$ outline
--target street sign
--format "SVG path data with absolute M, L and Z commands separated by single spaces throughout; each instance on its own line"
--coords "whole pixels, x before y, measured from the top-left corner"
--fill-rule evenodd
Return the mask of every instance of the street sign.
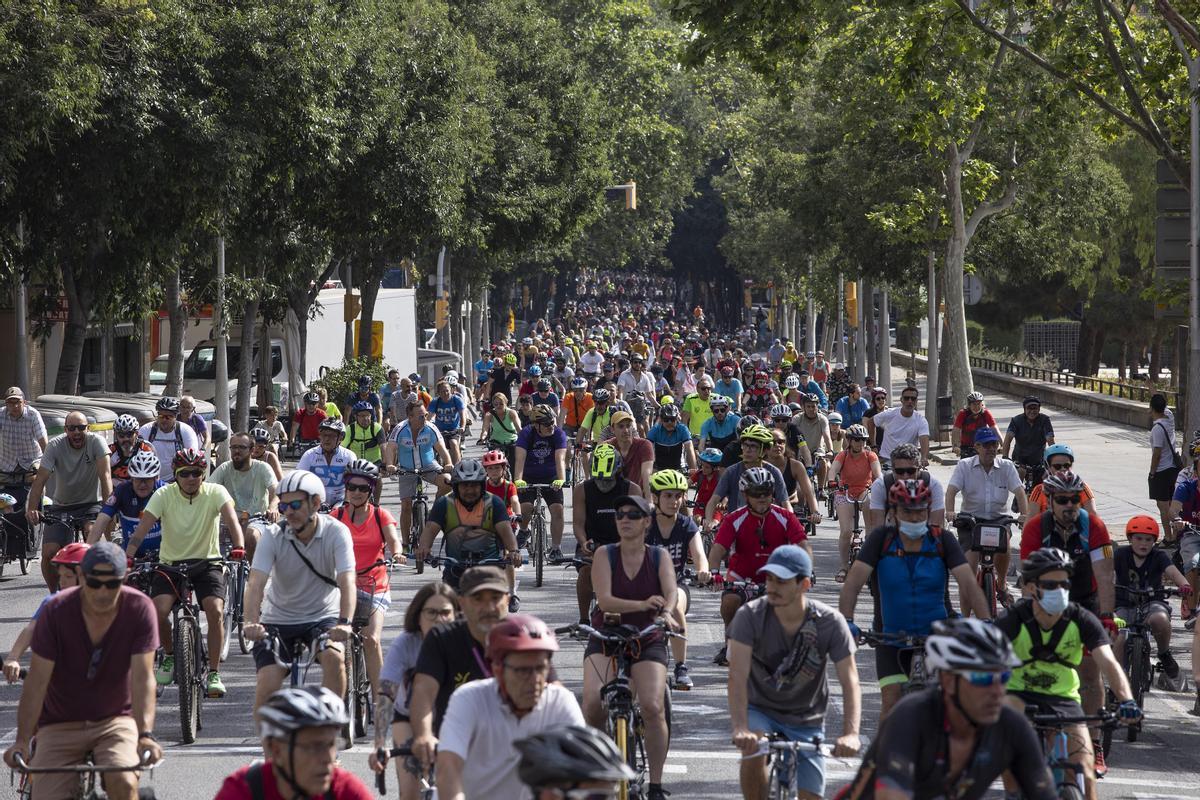
M 379 320 L 372 320 L 370 351 L 371 358 L 382 359 L 383 355 L 384 322 Z M 353 324 L 354 346 L 355 358 L 360 355 L 358 348 L 360 332 L 361 320 L 355 319 Z
M 975 305 L 981 301 L 983 293 L 983 285 L 980 279 L 976 274 L 964 274 L 963 292 L 965 305 Z
M 1190 213 L 1190 193 L 1182 187 L 1159 187 L 1156 191 L 1156 209 L 1159 214 L 1166 213 Z
M 1188 217 L 1170 217 L 1158 216 L 1156 220 L 1155 266 L 1187 266 L 1189 262 L 1189 254 L 1190 234 Z

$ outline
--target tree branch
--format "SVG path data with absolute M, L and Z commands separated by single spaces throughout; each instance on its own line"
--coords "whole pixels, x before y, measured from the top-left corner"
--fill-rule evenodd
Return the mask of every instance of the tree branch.
M 1115 22 L 1121 34 L 1122 39 L 1125 45 L 1130 52 L 1139 75 L 1145 78 L 1145 63 L 1129 28 L 1125 16 L 1112 0 L 1103 0 L 1104 4 Z
M 960 159 L 963 164 L 969 160 L 978 140 L 984 123 L 984 114 L 982 110 L 972 126 L 972 130 L 960 151 Z M 990 94 L 992 86 L 1001 68 L 1007 47 L 1006 43 L 1001 41 L 989 72 L 985 85 L 984 96 Z
M 1200 32 L 1175 9 L 1169 0 L 1155 0 L 1154 7 L 1166 21 L 1193 49 L 1200 50 Z M 1189 57 L 1185 52 L 1185 57 Z
M 1013 205 L 1016 199 L 1019 186 L 1014 178 L 1009 183 L 1003 196 L 997 200 L 985 202 L 977 206 L 966 223 L 965 228 L 967 242 L 971 241 L 980 223 L 992 216 L 1002 213 Z

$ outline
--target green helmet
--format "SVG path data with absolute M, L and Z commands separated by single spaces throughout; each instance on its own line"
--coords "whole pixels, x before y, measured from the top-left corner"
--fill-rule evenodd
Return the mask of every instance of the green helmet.
M 657 494 L 666 490 L 675 490 L 685 492 L 688 488 L 688 480 L 680 471 L 673 469 L 665 469 L 653 473 L 650 478 L 650 488 L 652 493 Z
M 608 479 L 616 477 L 622 466 L 620 453 L 610 444 L 599 444 L 594 450 L 591 458 L 590 473 L 593 478 Z
M 744 440 L 748 439 L 762 443 L 764 445 L 771 445 L 774 441 L 773 435 L 767 428 L 760 424 L 752 424 L 740 433 L 739 439 Z

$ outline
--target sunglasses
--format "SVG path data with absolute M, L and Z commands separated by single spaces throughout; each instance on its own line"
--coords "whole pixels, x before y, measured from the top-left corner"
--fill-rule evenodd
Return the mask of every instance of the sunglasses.
M 306 501 L 302 499 L 299 499 L 291 501 L 281 501 L 278 505 L 278 511 L 281 513 L 285 513 L 289 510 L 299 510 Z
M 1057 471 L 1068 470 L 1072 467 L 1072 462 L 1061 462 L 1057 463 L 1053 463 L 1048 465 L 1049 469 Z
M 956 673 L 967 680 L 973 686 L 983 688 L 989 687 L 998 684 L 1003 685 L 1007 685 L 1011 679 L 1013 674 L 1011 670 L 997 672 L 975 671 L 964 671 Z
M 615 511 L 615 518 L 618 520 L 640 520 L 645 519 L 649 516 L 646 513 L 639 510 L 631 510 L 627 511 L 621 510 Z
M 92 654 L 86 674 L 86 680 L 90 681 L 94 679 L 96 675 L 104 652 L 102 647 L 95 649 Z
M 356 483 L 348 483 L 344 486 L 347 492 L 370 492 L 374 489 L 370 484 Z
M 1039 580 L 1037 584 L 1040 589 L 1047 591 L 1053 591 L 1059 589 L 1071 589 L 1071 582 L 1068 580 L 1057 581 L 1047 580 Z
M 196 478 L 200 477 L 204 474 L 202 470 L 194 469 L 183 469 L 175 472 L 177 478 Z
M 760 499 L 770 498 L 774 496 L 772 491 L 763 491 L 759 490 L 757 491 L 745 491 L 745 496 L 749 498 Z
M 1079 505 L 1081 501 L 1081 497 L 1078 493 L 1074 495 L 1055 495 L 1054 500 L 1055 504 L 1062 505 Z
M 108 580 L 103 580 L 89 576 L 85 578 L 87 585 L 93 589 L 101 589 L 116 590 L 122 585 L 123 581 L 119 578 L 115 578 Z
M 918 473 L 918 469 L 916 467 L 906 468 L 901 468 L 893 467 L 893 473 L 897 475 L 914 475 Z
M 65 425 L 64 427 L 66 431 L 77 432 L 86 431 L 88 427 L 85 423 L 85 425 Z

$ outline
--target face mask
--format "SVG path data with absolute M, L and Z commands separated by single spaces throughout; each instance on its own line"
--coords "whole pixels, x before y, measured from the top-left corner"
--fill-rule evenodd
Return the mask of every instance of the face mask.
M 911 539 L 918 539 L 924 536 L 928 530 L 928 526 L 927 522 L 912 522 L 900 520 L 898 523 L 898 528 L 903 535 Z
M 1039 599 L 1039 603 L 1045 612 L 1052 615 L 1062 613 L 1067 608 L 1069 597 L 1069 589 L 1056 589 L 1054 590 L 1041 590 L 1041 596 Z

